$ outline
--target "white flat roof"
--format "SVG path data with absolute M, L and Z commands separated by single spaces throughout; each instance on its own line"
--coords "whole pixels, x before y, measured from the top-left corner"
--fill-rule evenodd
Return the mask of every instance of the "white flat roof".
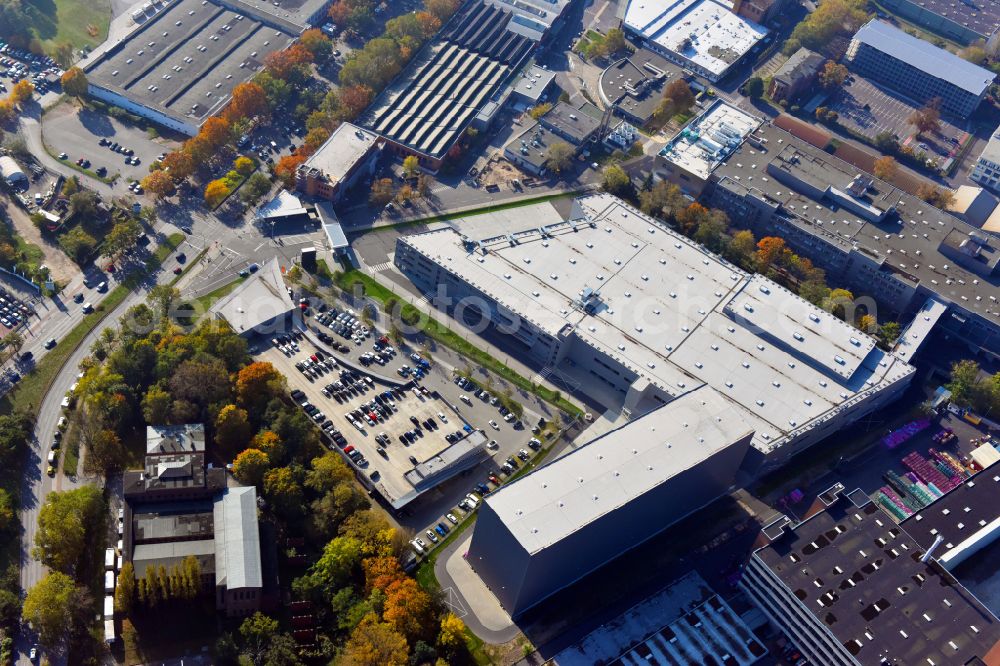
M 752 445 L 766 452 L 780 445 L 780 439 L 842 409 L 849 409 L 855 398 L 913 372 L 912 365 L 877 348 L 874 339 L 763 277 L 749 275 L 613 196 L 602 194 L 577 199 L 575 221 L 552 223 L 549 204 L 502 212 L 540 226 L 481 240 L 475 251 L 467 251 L 456 231 L 446 228 L 406 237 L 403 241 L 460 279 L 474 286 L 514 314 L 553 336 L 569 325 L 576 339 L 566 344 L 585 344 L 614 359 L 674 398 L 707 383 L 745 410 L 756 432 Z M 578 305 L 585 289 L 597 291 L 597 305 L 589 315 Z
M 257 213 L 258 219 L 263 220 L 275 219 L 301 215 L 305 215 L 308 211 L 303 207 L 299 198 L 290 192 L 283 189 L 272 199 L 258 208 Z
M 242 334 L 286 314 L 295 308 L 285 288 L 276 256 L 228 294 L 211 306 L 210 312 L 227 320 L 237 334 Z
M 631 0 L 625 12 L 624 25 L 644 39 L 679 55 L 714 74 L 721 75 L 729 66 L 740 58 L 768 33 L 767 28 L 732 13 L 732 4 L 719 0 Z
M 307 168 L 315 168 L 321 171 L 334 183 L 338 182 L 346 176 L 352 167 L 368 153 L 379 139 L 377 135 L 356 125 L 346 122 L 341 124 L 303 165 Z
M 226 489 L 221 498 L 214 502 L 215 554 L 215 574 L 217 586 L 224 585 L 229 589 L 263 588 L 256 496 L 255 487 L 232 487 Z
M 488 496 L 485 500 L 528 553 L 535 553 L 559 541 L 606 514 L 628 503 L 678 474 L 693 467 L 749 434 L 752 429 L 732 408 L 728 401 L 711 388 L 703 386 L 595 440 Z
M 725 159 L 762 123 L 761 119 L 744 112 L 718 99 L 715 104 L 702 114 L 694 119 L 660 151 L 659 155 L 666 160 L 705 180 L 719 163 Z

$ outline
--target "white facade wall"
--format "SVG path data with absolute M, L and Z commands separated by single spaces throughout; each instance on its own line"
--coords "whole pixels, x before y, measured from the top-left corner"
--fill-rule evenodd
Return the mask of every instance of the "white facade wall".
M 152 121 L 167 128 L 180 132 L 189 136 L 194 136 L 199 132 L 200 123 L 180 121 L 161 112 L 138 103 L 120 94 L 94 84 L 90 82 L 88 90 L 89 95 L 96 98 L 122 108 L 130 112 Z

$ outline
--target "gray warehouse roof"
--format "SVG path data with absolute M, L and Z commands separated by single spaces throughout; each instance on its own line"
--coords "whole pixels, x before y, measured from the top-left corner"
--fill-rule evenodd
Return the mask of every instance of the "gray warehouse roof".
M 992 72 L 967 61 L 947 51 L 909 34 L 877 19 L 873 19 L 857 31 L 853 39 L 858 41 L 923 71 L 930 75 L 953 84 L 975 95 L 980 95 L 993 81 L 996 75 Z
M 239 13 L 212 1 L 178 0 L 165 5 L 87 66 L 87 76 L 90 83 L 124 96 L 130 100 L 184 122 L 199 124 L 227 103 L 235 86 L 252 78 L 261 67 L 266 56 L 290 45 L 297 37 L 298 31 L 269 26 L 249 14 Z
M 613 510 L 623 506 L 681 472 L 694 466 L 750 434 L 752 429 L 726 399 L 710 387 L 703 386 L 595 440 L 565 456 L 497 490 L 485 500 L 529 554 L 535 553 L 559 541 Z
M 449 21 L 432 43 L 423 48 L 403 76 L 382 94 L 361 122 L 370 129 L 399 144 L 435 158 L 440 158 L 447 152 L 479 111 L 510 77 L 534 45 L 529 38 L 507 28 L 513 16 L 510 12 L 478 0 L 474 0 Z
M 228 589 L 259 588 L 263 586 L 261 566 L 260 543 L 256 501 L 256 491 L 254 487 L 234 487 L 226 490 L 220 499 L 215 502 L 214 512 L 215 526 L 215 569 L 217 586 L 225 585 Z

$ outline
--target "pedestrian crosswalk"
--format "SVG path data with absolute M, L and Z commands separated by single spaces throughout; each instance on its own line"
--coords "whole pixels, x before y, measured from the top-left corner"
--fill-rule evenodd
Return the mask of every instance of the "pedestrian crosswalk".
M 368 272 L 372 274 L 382 272 L 388 270 L 391 266 L 391 262 L 384 262 L 368 266 Z

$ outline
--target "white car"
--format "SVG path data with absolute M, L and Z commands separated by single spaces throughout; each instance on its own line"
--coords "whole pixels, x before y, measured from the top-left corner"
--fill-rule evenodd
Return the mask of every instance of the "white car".
M 494 420 L 490 419 L 488 423 L 494 429 L 498 431 L 499 431 L 500 427 L 498 423 Z
M 508 412 L 504 417 L 505 422 L 511 422 L 515 420 L 515 418 L 516 418 L 512 412 Z
M 442 412 L 438 412 L 437 416 L 443 423 L 447 423 L 448 421 L 444 413 Z
M 471 405 L 472 403 L 471 399 L 467 395 L 463 394 L 459 396 L 460 400 L 466 403 L 467 404 Z
M 424 547 L 419 544 L 416 539 L 409 543 L 417 554 L 423 554 L 425 551 Z
M 426 530 L 425 533 L 428 538 L 434 543 L 437 543 L 439 540 L 436 534 L 431 530 Z
M 446 518 L 453 524 L 458 524 L 459 522 L 458 518 L 453 514 L 452 513 L 448 513 L 447 515 L 446 513 Z
M 487 448 L 491 450 L 497 450 L 499 447 L 498 442 L 494 439 L 488 443 Z

